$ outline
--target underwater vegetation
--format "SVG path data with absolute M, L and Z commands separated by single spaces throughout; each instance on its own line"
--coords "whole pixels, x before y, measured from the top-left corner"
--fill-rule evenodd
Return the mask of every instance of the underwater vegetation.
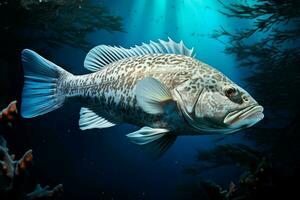
M 20 90 L 22 83 L 21 59 L 16 59 L 16 55 L 20 53 L 25 47 L 34 47 L 42 52 L 51 47 L 59 47 L 66 45 L 80 49 L 84 51 L 88 50 L 93 46 L 90 42 L 86 40 L 86 35 L 96 30 L 105 30 L 110 32 L 117 31 L 123 31 L 122 26 L 122 19 L 118 16 L 110 15 L 109 11 L 101 4 L 85 0 L 4 0 L 0 2 L 0 90 L 2 91 L 0 101 L 1 108 L 6 106 L 10 102 L 8 106 L 0 112 L 0 134 L 11 136 L 8 134 L 11 128 L 20 124 L 19 113 L 18 114 L 19 105 L 12 99 L 19 99 Z M 27 199 L 58 199 L 62 191 L 62 185 L 60 184 L 52 188 L 48 186 L 43 187 L 39 184 L 33 183 L 36 185 L 35 189 L 29 188 L 34 179 L 31 175 L 33 157 L 31 150 L 27 151 L 19 160 L 16 160 L 14 155 L 10 154 L 5 140 L 1 135 L 0 142 L 0 200 Z
M 219 12 L 225 17 L 241 21 L 241 26 L 245 20 L 250 24 L 246 27 L 242 26 L 232 30 L 224 25 L 215 31 L 211 36 L 225 45 L 225 53 L 236 56 L 241 68 L 246 71 L 247 90 L 252 90 L 256 100 L 265 107 L 265 119 L 257 126 L 243 132 L 243 141 L 249 143 L 230 142 L 230 135 L 216 143 L 216 147 L 204 151 L 199 144 L 194 165 L 188 166 L 183 170 L 187 177 L 192 177 L 198 180 L 179 186 L 178 190 L 186 194 L 178 199 L 242 200 L 271 199 L 299 199 L 299 180 L 300 160 L 299 156 L 300 148 L 299 139 L 300 113 L 299 105 L 300 59 L 299 41 L 300 27 L 300 2 L 296 0 L 244 0 L 236 1 L 218 0 L 223 7 Z M 51 60 L 48 52 L 59 47 L 68 46 L 86 51 L 94 46 L 85 38 L 90 32 L 100 30 L 124 32 L 121 17 L 112 15 L 106 7 L 93 1 L 83 0 L 1 0 L 0 5 L 0 74 L 0 107 L 4 109 L 13 99 L 18 99 L 23 82 L 20 53 L 23 48 L 32 48 Z M 2 166 L 11 166 L 10 171 L 19 171 L 20 166 L 26 166 L 24 171 L 13 175 L 7 171 L 5 167 L 0 168 L 0 199 L 36 199 L 51 195 L 62 190 L 60 185 L 54 188 L 42 187 L 35 183 L 31 189 L 24 187 L 32 181 L 31 171 L 34 166 L 30 151 L 21 156 L 30 146 L 21 151 L 14 147 L 23 133 L 14 136 L 17 140 L 11 140 L 11 135 L 1 129 L 12 129 L 19 119 L 18 104 L 14 102 L 1 112 L 0 119 L 0 131 L 11 144 L 9 152 L 4 138 L 0 138 L 0 160 Z M 225 183 L 209 181 L 205 177 L 207 172 L 217 170 L 227 166 L 237 169 L 241 173 Z M 159 180 L 165 178 L 154 170 L 159 178 L 157 185 L 161 184 L 165 190 L 167 180 Z M 93 185 L 92 181 L 84 188 L 69 186 L 81 191 Z M 21 160 L 15 160 L 11 153 L 14 149 Z M 100 167 L 96 171 L 100 174 L 104 170 Z M 47 163 L 47 157 L 38 158 Z M 111 199 L 108 194 L 104 189 L 107 199 Z M 176 30 L 186 31 L 179 26 Z M 182 0 L 182 2 L 191 2 L 194 0 Z M 127 190 L 126 185 L 118 187 Z M 29 158 L 28 162 L 24 162 L 24 157 Z M 157 0 L 156 2 L 168 2 L 163 0 Z M 143 24 L 147 25 L 145 20 L 141 20 Z M 197 31 L 190 34 L 197 35 Z M 102 180 L 105 184 L 110 182 Z M 43 182 L 39 177 L 38 182 Z M 176 8 L 181 6 L 174 4 Z M 175 38 L 184 40 L 187 38 Z M 123 175 L 119 173 L 115 177 Z M 141 10 L 134 10 L 133 13 Z
M 0 42 L 2 47 L 0 50 L 0 73 L 1 77 L 0 82 L 0 89 L 6 92 L 7 96 L 18 99 L 16 90 L 18 85 L 22 85 L 22 77 L 19 77 L 22 73 L 20 66 L 20 60 L 16 58 L 16 53 L 20 53 L 22 49 L 31 47 L 42 52 L 50 47 L 59 47 L 65 45 L 78 48 L 84 51 L 91 49 L 93 45 L 86 39 L 87 34 L 97 30 L 106 30 L 110 32 L 117 31 L 123 31 L 122 26 L 122 18 L 118 16 L 114 16 L 110 14 L 106 7 L 99 3 L 92 2 L 88 0 L 5 0 L 0 2 Z M 12 100 L 3 95 L 0 101 L 0 105 L 4 105 Z M 12 80 L 18 80 L 17 82 Z
M 230 3 L 219 0 L 223 7 L 220 12 L 227 17 L 253 21 L 248 28 L 241 28 L 231 32 L 222 27 L 216 31 L 211 37 L 225 43 L 225 53 L 235 55 L 241 67 L 253 71 L 245 80 L 255 90 L 259 100 L 269 113 L 261 125 L 245 132 L 243 137 L 256 145 L 231 144 L 229 145 L 219 141 L 215 148 L 206 151 L 200 150 L 197 155 L 198 164 L 186 168 L 184 172 L 200 179 L 202 172 L 224 166 L 234 166 L 244 171 L 237 183 L 231 184 L 228 190 L 224 190 L 216 183 L 204 181 L 200 181 L 193 186 L 186 190 L 200 195 L 192 199 L 264 199 L 275 198 L 288 199 L 289 197 L 298 198 L 297 184 L 299 175 L 300 159 L 297 155 L 300 150 L 299 138 L 300 114 L 299 106 L 300 60 L 299 42 L 300 30 L 300 2 L 296 0 L 278 1 L 273 0 L 251 1 L 243 1 L 235 3 Z M 254 41 L 253 37 L 260 38 Z M 280 119 L 280 122 L 274 121 Z M 277 123 L 275 126 L 271 124 Z
M 29 193 L 25 191 L 26 180 L 27 181 L 30 174 L 30 169 L 32 165 L 33 159 L 33 154 L 32 150 L 26 151 L 22 157 L 18 161 L 15 154 L 10 154 L 7 145 L 6 141 L 2 135 L 0 135 L 0 194 L 1 200 L 6 200 L 18 199 L 22 200 L 26 199 L 30 200 L 47 199 L 57 199 L 63 191 L 63 187 L 61 183 L 52 189 L 48 186 L 43 187 L 39 184 L 37 184 L 35 190 Z M 1 125 L 5 125 L 12 126 L 13 121 L 16 120 L 17 114 L 16 101 L 12 101 L 6 109 L 3 109 L 0 113 L 0 121 Z
M 222 200 L 232 200 L 243 199 L 247 200 L 256 199 L 263 199 L 268 197 L 270 191 L 272 191 L 273 178 L 272 169 L 268 160 L 264 157 L 262 153 L 254 150 L 245 145 L 240 144 L 230 145 L 226 144 L 224 145 L 220 145 L 212 150 L 203 151 L 199 151 L 196 158 L 200 161 L 205 161 L 204 164 L 200 164 L 197 166 L 193 166 L 185 168 L 184 172 L 194 176 L 198 176 L 200 181 L 196 183 L 191 187 L 197 188 L 194 194 L 196 198 L 194 199 L 201 197 L 205 199 Z M 201 174 L 207 170 L 224 166 L 225 165 L 234 165 L 242 168 L 244 172 L 240 176 L 236 183 L 232 181 L 226 190 L 214 182 L 201 179 Z M 183 191 L 188 190 L 187 185 L 183 185 L 178 189 Z
M 238 29 L 232 33 L 228 31 L 223 26 L 213 34 L 212 37 L 221 41 L 225 39 L 229 41 L 225 45 L 225 53 L 235 55 L 241 66 L 255 71 L 246 79 L 255 90 L 261 99 L 263 105 L 271 106 L 278 109 L 283 108 L 293 112 L 293 109 L 299 105 L 298 100 L 299 96 L 300 76 L 300 71 L 298 66 L 300 65 L 300 43 L 299 39 L 300 29 L 300 2 L 296 0 L 288 0 L 284 1 L 270 0 L 255 1 L 249 2 L 228 4 L 224 1 L 218 1 L 225 7 L 220 12 L 226 16 L 232 18 L 236 18 L 244 20 L 252 20 L 252 24 L 249 28 Z M 253 41 L 254 36 L 261 39 Z M 292 93 L 295 98 L 289 98 Z
M 92 46 L 85 38 L 88 33 L 103 29 L 111 32 L 114 31 L 122 31 L 121 17 L 109 15 L 108 9 L 106 9 L 103 5 L 86 0 L 14 0 L 12 1 L 4 1 L 0 6 L 2 20 L 1 21 L 1 34 L 11 34 L 9 38 L 12 40 L 15 39 L 21 40 L 26 46 L 33 42 L 36 43 L 40 42 L 47 43 L 49 45 L 61 45 L 65 44 L 88 51 Z M 35 34 L 31 33 L 35 30 Z

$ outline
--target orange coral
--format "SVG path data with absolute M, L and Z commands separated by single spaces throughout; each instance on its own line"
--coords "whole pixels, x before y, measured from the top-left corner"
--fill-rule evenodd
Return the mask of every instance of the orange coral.
M 12 101 L 7 107 L 0 112 L 0 122 L 3 122 L 9 125 L 10 126 L 11 126 L 13 121 L 16 120 L 18 112 L 17 107 L 17 101 Z

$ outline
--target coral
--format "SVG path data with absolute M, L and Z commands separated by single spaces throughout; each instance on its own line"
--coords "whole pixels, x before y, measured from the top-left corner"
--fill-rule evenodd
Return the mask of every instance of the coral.
M 56 198 L 57 196 L 61 194 L 63 188 L 62 184 L 57 185 L 52 189 L 48 186 L 43 188 L 38 184 L 33 192 L 26 194 L 22 189 L 21 185 L 24 184 L 25 178 L 24 178 L 29 169 L 32 164 L 33 158 L 32 150 L 28 150 L 19 160 L 15 160 L 15 155 L 10 155 L 9 150 L 6 145 L 6 140 L 0 135 L 0 169 L 1 167 L 0 174 L 0 199 L 7 199 L 11 200 L 16 199 L 26 199 L 31 200 Z
M 13 121 L 15 121 L 17 117 L 18 112 L 17 107 L 17 101 L 13 101 L 6 107 L 8 108 L 3 109 L 0 113 L 0 123 L 10 126 L 12 126 Z
M 26 184 L 26 180 L 25 178 L 28 172 L 32 165 L 33 158 L 33 154 L 31 150 L 26 151 L 20 159 L 16 161 L 16 157 L 14 154 L 10 154 L 8 149 L 6 140 L 0 134 L 0 200 L 6 199 L 11 200 L 15 199 L 17 200 L 26 199 L 31 200 L 46 199 L 55 198 L 61 194 L 63 186 L 60 184 L 51 189 L 47 186 L 43 188 L 38 184 L 33 192 L 27 194 L 23 189 L 22 185 Z M 18 112 L 17 109 L 16 101 L 12 101 L 0 114 L 0 120 L 3 124 L 7 124 L 11 126 L 12 122 L 16 120 Z
M 21 159 L 17 160 L 15 160 L 15 155 L 10 155 L 6 146 L 1 145 L 0 148 L 0 164 L 2 171 L 2 177 L 6 177 L 8 181 L 6 185 L 1 187 L 5 190 L 12 190 L 13 188 L 15 178 L 19 176 L 22 176 L 30 166 L 33 158 L 32 151 L 33 150 L 28 150 L 22 157 Z M 2 144 L 7 144 L 4 138 L 0 139 L 5 142 Z
M 62 192 L 63 190 L 63 186 L 64 185 L 60 184 L 56 186 L 51 190 L 49 186 L 46 186 L 43 188 L 38 184 L 33 192 L 30 193 L 26 195 L 26 199 L 33 200 L 49 198 L 54 197 L 58 194 Z

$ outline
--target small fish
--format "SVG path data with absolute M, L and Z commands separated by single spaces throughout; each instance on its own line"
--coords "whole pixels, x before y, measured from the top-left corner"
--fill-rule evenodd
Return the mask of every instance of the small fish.
M 142 128 L 126 136 L 133 142 L 140 145 L 150 144 L 160 154 L 166 151 L 179 135 L 228 134 L 252 126 L 263 118 L 263 108 L 243 89 L 237 85 L 219 71 L 208 65 L 195 59 L 193 49 L 189 49 L 181 42 L 177 43 L 170 39 L 166 41 L 152 42 L 127 49 L 120 47 L 101 45 L 94 48 L 87 54 L 84 63 L 84 67 L 93 73 L 83 75 L 74 75 L 42 57 L 31 50 L 26 49 L 22 51 L 22 56 L 25 78 L 21 108 L 21 114 L 25 119 L 45 114 L 62 106 L 66 99 L 80 100 L 83 104 L 80 113 L 79 128 L 83 130 L 97 128 L 107 128 L 123 122 L 136 125 Z

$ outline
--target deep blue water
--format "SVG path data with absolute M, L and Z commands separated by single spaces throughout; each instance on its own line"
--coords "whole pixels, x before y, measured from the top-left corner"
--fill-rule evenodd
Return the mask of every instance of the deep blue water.
M 33 148 L 36 159 L 35 165 L 44 184 L 52 184 L 63 183 L 65 188 L 65 199 L 72 199 L 172 199 L 176 199 L 178 195 L 177 186 L 194 178 L 182 173 L 184 168 L 196 162 L 196 154 L 198 149 L 209 149 L 215 147 L 217 136 L 183 136 L 178 138 L 175 143 L 161 159 L 154 160 L 146 156 L 140 147 L 129 142 L 125 135 L 139 128 L 129 124 L 121 124 L 108 129 L 80 131 L 78 127 L 80 104 L 75 102 L 70 102 L 60 109 L 45 115 L 32 119 L 24 120 L 23 127 L 31 141 L 27 148 Z M 248 83 L 243 82 L 243 79 L 249 75 L 252 71 L 239 68 L 234 56 L 223 53 L 225 45 L 210 37 L 214 30 L 222 26 L 230 30 L 246 27 L 251 24 L 251 21 L 243 21 L 225 17 L 217 11 L 222 7 L 217 1 L 197 0 L 154 0 L 150 1 L 144 0 L 103 0 L 102 3 L 106 5 L 112 14 L 124 17 L 123 25 L 125 32 L 117 32 L 97 31 L 88 35 L 87 39 L 96 45 L 100 44 L 119 45 L 126 47 L 137 45 L 152 40 L 165 39 L 169 37 L 176 41 L 183 40 L 187 47 L 194 47 L 197 59 L 213 66 L 225 74 L 238 84 L 246 88 Z M 52 61 L 75 74 L 89 73 L 83 66 L 85 55 L 83 51 L 67 46 L 51 50 Z M 203 174 L 204 178 L 216 181 L 222 185 L 226 186 L 233 180 L 237 179 L 240 173 L 233 166 L 225 168 L 211 170 Z M 243 131 L 237 134 L 228 136 L 220 143 L 244 143 L 252 146 L 251 142 L 242 140 Z M 255 94 L 255 90 L 249 92 Z

